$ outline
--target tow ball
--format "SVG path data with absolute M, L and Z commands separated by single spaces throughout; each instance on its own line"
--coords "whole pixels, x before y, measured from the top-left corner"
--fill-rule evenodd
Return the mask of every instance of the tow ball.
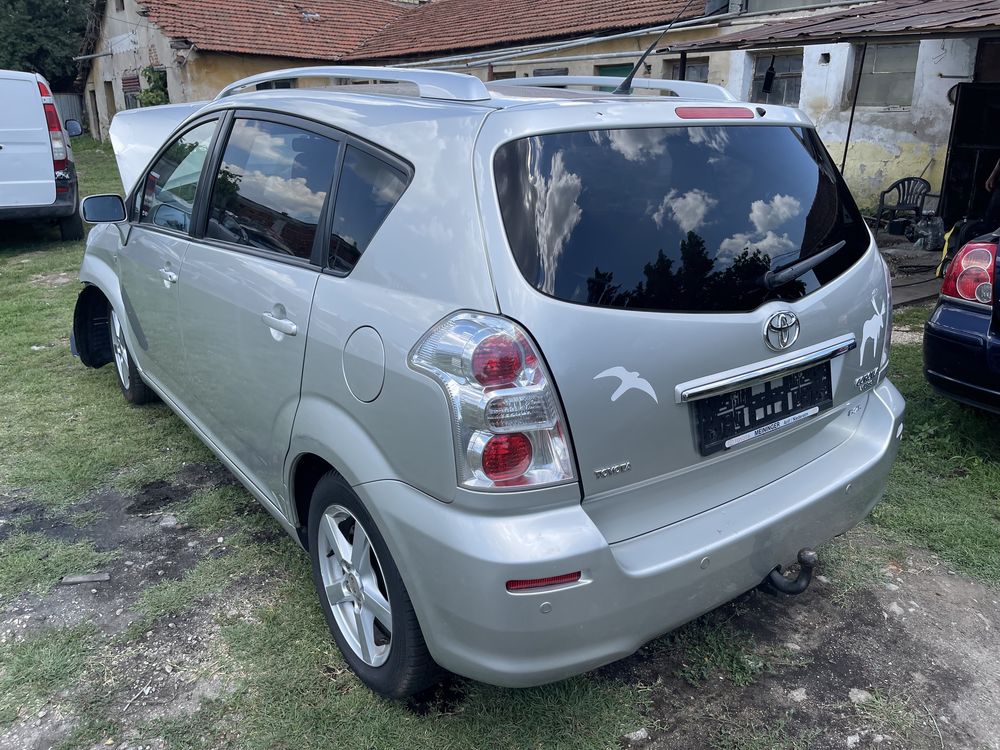
M 761 588 L 769 593 L 782 593 L 788 595 L 798 595 L 805 591 L 811 582 L 814 568 L 819 560 L 816 552 L 810 548 L 802 548 L 797 555 L 797 560 L 800 566 L 799 575 L 794 579 L 790 579 L 783 575 L 780 565 L 773 569 L 761 584 Z

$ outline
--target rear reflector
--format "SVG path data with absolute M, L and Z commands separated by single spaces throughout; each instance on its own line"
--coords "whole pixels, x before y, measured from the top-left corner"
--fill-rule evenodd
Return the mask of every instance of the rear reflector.
M 507 591 L 514 592 L 567 584 L 574 583 L 580 580 L 582 575 L 580 571 L 577 572 L 544 578 L 516 580 L 507 581 L 506 585 Z
M 753 119 L 754 115 L 753 111 L 747 108 L 741 107 L 679 107 L 675 108 L 676 115 L 682 119 Z

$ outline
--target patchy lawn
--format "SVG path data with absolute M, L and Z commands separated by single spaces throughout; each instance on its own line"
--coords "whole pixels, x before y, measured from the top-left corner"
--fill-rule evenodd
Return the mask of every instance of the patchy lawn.
M 909 401 L 905 441 L 887 495 L 867 524 L 822 550 L 822 577 L 801 598 L 775 599 L 753 592 L 644 647 L 637 655 L 586 675 L 534 690 L 504 690 L 455 678 L 405 704 L 377 699 L 351 676 L 328 634 L 313 594 L 307 558 L 165 406 L 129 408 L 120 397 L 112 368 L 89 371 L 70 356 L 67 343 L 83 243 L 60 243 L 54 227 L 4 227 L 0 247 L 0 379 L 0 418 L 5 440 L 0 459 L 0 747 L 23 748 L 594 748 L 621 747 L 742 749 L 1000 747 L 999 605 L 995 586 L 1000 580 L 1000 438 L 997 420 L 932 395 L 920 374 L 920 332 L 928 307 L 898 313 L 892 376 Z M 84 140 L 76 146 L 84 193 L 115 191 L 118 177 L 107 148 Z M 66 574 L 107 572 L 108 581 L 60 586 Z

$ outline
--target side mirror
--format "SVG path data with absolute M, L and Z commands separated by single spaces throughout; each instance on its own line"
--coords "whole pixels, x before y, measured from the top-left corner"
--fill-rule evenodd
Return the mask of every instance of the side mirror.
M 65 122 L 65 129 L 69 136 L 72 137 L 80 136 L 84 131 L 80 122 L 74 119 L 67 119 Z
M 106 194 L 85 197 L 81 205 L 83 219 L 90 223 L 114 223 L 126 221 L 126 208 L 123 200 L 119 195 Z

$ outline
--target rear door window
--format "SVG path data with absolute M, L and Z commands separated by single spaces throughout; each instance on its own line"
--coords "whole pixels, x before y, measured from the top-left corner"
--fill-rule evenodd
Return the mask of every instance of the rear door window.
M 352 270 L 407 186 L 407 175 L 400 169 L 373 155 L 348 145 L 337 192 L 330 248 L 330 266 L 336 271 L 347 274 Z
M 234 124 L 215 178 L 205 237 L 306 260 L 312 259 L 316 233 L 326 198 L 331 189 L 338 156 L 339 142 L 284 123 L 238 118 Z
M 500 206 L 510 248 L 524 277 L 539 291 L 562 300 L 589 305 L 654 311 L 729 312 L 753 310 L 769 299 L 799 299 L 838 276 L 859 259 L 869 247 L 869 235 L 859 211 L 814 130 L 781 126 L 713 126 L 581 131 L 528 137 L 505 144 L 495 153 L 494 170 Z M 813 270 L 771 292 L 763 284 L 764 275 L 842 242 L 844 246 Z
M 139 201 L 138 220 L 140 224 L 150 224 L 163 228 L 183 232 L 188 232 L 199 179 L 217 123 L 216 119 L 198 125 L 177 138 L 157 160 L 146 175 Z

